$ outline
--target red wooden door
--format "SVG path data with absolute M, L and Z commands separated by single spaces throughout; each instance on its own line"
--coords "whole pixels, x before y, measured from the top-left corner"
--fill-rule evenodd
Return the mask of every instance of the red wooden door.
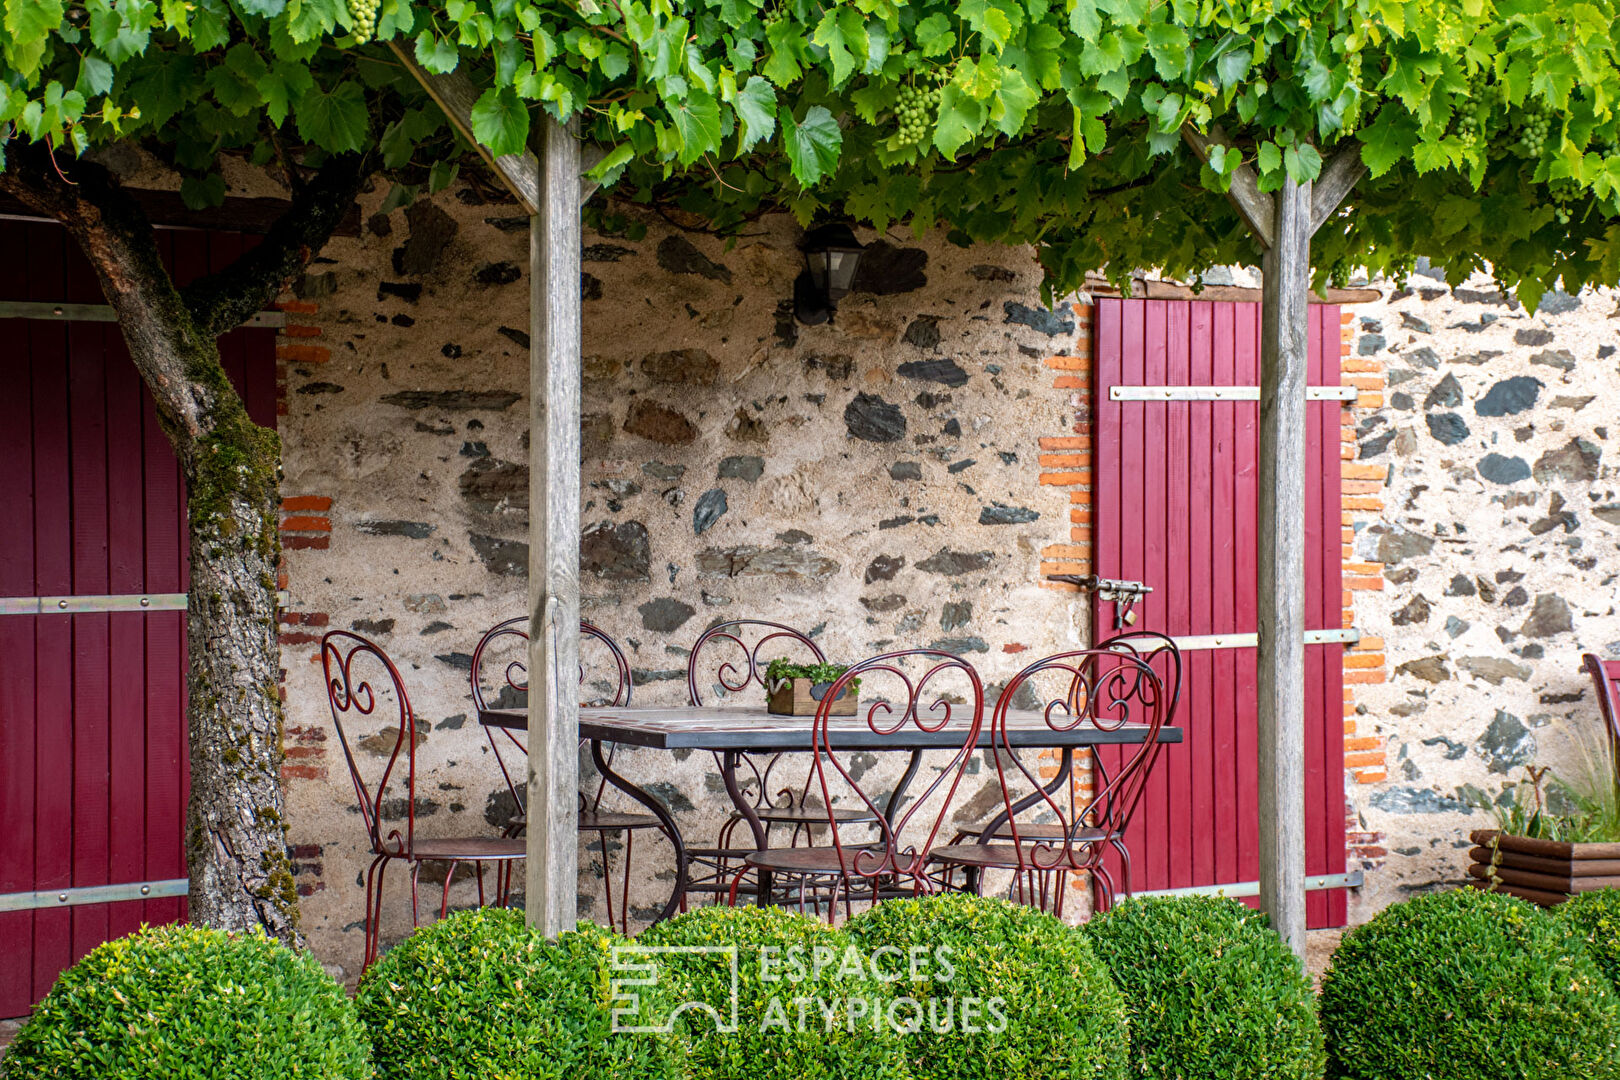
M 1184 640 L 1184 682 L 1178 719 L 1185 741 L 1162 752 L 1131 827 L 1134 886 L 1149 890 L 1257 881 L 1258 875 L 1257 647 L 1218 643 L 1211 638 L 1254 634 L 1258 630 L 1257 507 L 1258 401 L 1130 389 L 1145 387 L 1258 387 L 1260 309 L 1254 304 L 1102 299 L 1096 309 L 1094 555 L 1099 576 L 1144 582 L 1155 590 L 1137 605 L 1137 629 L 1157 630 Z M 1343 643 L 1307 645 L 1307 875 L 1345 872 L 1342 671 Z M 1341 625 L 1340 400 L 1324 400 L 1309 404 L 1307 511 L 1307 627 L 1337 631 Z M 1324 305 L 1310 308 L 1310 386 L 1339 386 L 1339 308 Z M 1310 927 L 1343 925 L 1346 906 L 1344 891 L 1311 891 L 1307 913 Z M 1116 604 L 1093 603 L 1094 632 L 1100 641 L 1115 626 Z
M 101 941 L 184 916 L 184 896 L 64 905 L 54 899 L 64 890 L 174 881 L 185 877 L 183 843 L 187 780 L 185 617 L 182 609 L 17 614 L 34 597 L 132 597 L 184 593 L 188 584 L 185 497 L 178 467 L 115 323 L 0 317 L 0 599 L 7 613 L 0 614 L 0 1017 L 22 1016 L 50 988 L 59 972 Z M 93 275 L 63 230 L 52 225 L 0 221 L 0 302 L 104 304 Z M 227 367 L 257 423 L 275 424 L 274 331 L 238 330 L 220 341 Z M 230 261 L 248 241 L 233 235 L 170 230 L 159 234 L 171 267 L 182 282 Z M 82 601 L 103 609 L 117 602 Z

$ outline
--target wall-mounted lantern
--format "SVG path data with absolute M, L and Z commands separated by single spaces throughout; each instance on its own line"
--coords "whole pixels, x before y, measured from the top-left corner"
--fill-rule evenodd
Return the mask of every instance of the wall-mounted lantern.
M 837 302 L 849 292 L 854 282 L 863 247 L 849 226 L 841 223 L 818 226 L 806 233 L 801 245 L 807 268 L 796 280 L 794 291 L 795 318 L 807 325 L 818 325 L 831 321 Z

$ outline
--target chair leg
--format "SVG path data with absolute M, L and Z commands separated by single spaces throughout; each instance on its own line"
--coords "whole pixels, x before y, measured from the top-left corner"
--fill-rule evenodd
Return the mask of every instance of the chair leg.
M 623 861 L 623 882 L 620 907 L 621 917 L 621 933 L 628 935 L 628 897 L 633 856 L 633 841 L 635 830 L 625 830 L 625 853 Z M 604 873 L 604 889 L 611 889 L 611 878 Z
M 459 860 L 451 860 L 445 878 L 441 900 L 440 919 L 446 918 L 448 910 L 448 897 L 455 870 L 459 864 Z
M 480 909 L 486 905 L 484 886 L 484 870 L 482 860 L 475 860 L 475 869 L 479 902 Z
M 1114 885 L 1111 876 L 1099 860 L 1093 868 L 1093 876 L 1094 884 L 1100 895 L 1101 907 L 1096 909 L 1098 913 L 1110 910 L 1113 905 L 1115 893 Z
M 608 846 L 608 835 L 607 831 L 597 830 L 596 835 L 601 852 L 602 866 L 602 872 L 607 919 L 607 926 L 611 928 L 614 924 L 614 908 L 613 889 L 611 873 L 611 865 Z
M 364 942 L 362 973 L 376 960 L 380 917 L 380 904 L 375 901 L 380 892 L 380 878 L 379 867 L 387 861 L 387 856 L 378 855 L 369 866 L 365 878 L 365 889 Z
M 411 877 L 412 911 L 413 929 L 419 926 L 419 914 L 418 891 L 419 876 L 422 863 L 416 860 L 412 860 L 410 869 Z
M 1134 896 L 1134 891 L 1132 880 L 1132 864 L 1129 849 L 1121 838 L 1116 837 L 1111 840 L 1112 845 L 1121 856 L 1123 893 L 1126 897 Z
M 728 893 L 728 898 L 727 902 L 729 907 L 736 907 L 741 879 L 747 872 L 747 866 L 742 869 L 737 871 L 733 877 Z

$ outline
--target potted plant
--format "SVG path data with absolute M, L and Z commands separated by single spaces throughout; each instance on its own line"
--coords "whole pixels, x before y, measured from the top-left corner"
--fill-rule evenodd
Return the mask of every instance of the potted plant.
M 1620 885 L 1620 794 L 1610 748 L 1605 744 L 1595 751 L 1583 740 L 1584 773 L 1573 782 L 1551 775 L 1548 792 L 1542 789 L 1549 776 L 1548 768 L 1527 768 L 1528 777 L 1495 800 L 1471 785 L 1458 792 L 1468 804 L 1493 813 L 1498 828 L 1473 831 L 1468 872 L 1480 887 L 1514 895 L 1546 907 L 1556 906 L 1572 895 Z
M 816 714 L 821 702 L 833 685 L 848 669 L 848 665 L 828 664 L 797 664 L 782 657 L 770 662 L 766 670 L 767 709 L 772 715 L 811 716 Z M 829 715 L 852 716 L 856 714 L 860 678 L 849 681 L 829 709 Z

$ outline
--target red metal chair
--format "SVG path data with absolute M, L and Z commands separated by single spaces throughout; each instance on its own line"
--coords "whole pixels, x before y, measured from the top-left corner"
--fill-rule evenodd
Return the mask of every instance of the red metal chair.
M 479 712 L 492 706 L 486 695 L 485 667 L 492 662 L 502 665 L 495 707 L 517 707 L 527 696 L 528 617 L 508 619 L 487 631 L 474 649 L 470 677 L 472 696 Z M 593 796 L 579 793 L 579 833 L 595 836 L 601 850 L 608 925 L 615 925 L 615 916 L 609 838 L 623 832 L 625 848 L 618 921 L 621 931 L 628 933 L 630 869 L 635 831 L 663 828 L 657 818 L 647 814 L 606 811 L 601 806 L 608 780 L 600 776 Z M 629 706 L 634 685 L 629 664 L 620 646 L 599 627 L 581 620 L 581 687 L 588 685 L 583 652 L 592 643 L 606 649 L 612 669 L 602 669 L 607 678 L 593 686 L 598 692 L 584 703 L 590 705 Z M 507 824 L 508 835 L 520 836 L 526 828 L 527 773 L 509 755 L 527 756 L 525 733 L 487 724 L 483 727 L 517 809 Z M 611 766 L 617 747 L 609 744 L 606 761 Z
M 782 658 L 825 664 L 825 654 L 807 634 L 784 624 L 756 619 L 734 619 L 711 626 L 700 635 L 688 656 L 687 675 L 689 703 L 698 707 L 708 700 L 751 692 L 758 695 L 742 704 L 762 704 L 766 693 L 765 672 L 771 660 Z M 791 827 L 790 845 L 808 837 L 811 827 L 826 823 L 826 810 L 808 804 L 811 775 L 808 769 L 799 783 L 783 775 L 787 751 L 760 759 L 739 753 L 736 772 L 741 774 L 740 791 L 768 832 L 776 825 Z M 754 846 L 736 847 L 736 831 L 746 820 L 735 810 L 720 829 L 715 848 L 688 849 L 688 856 L 708 871 L 691 879 L 687 893 L 727 894 L 738 863 Z M 849 809 L 836 812 L 844 824 L 873 823 L 876 817 L 863 810 Z M 716 753 L 716 764 L 725 774 L 725 764 Z M 704 665 L 718 664 L 710 674 Z
M 1603 660 L 1595 654 L 1583 654 L 1583 666 L 1593 679 L 1600 711 L 1604 720 L 1610 743 L 1611 757 L 1617 771 L 1616 781 L 1620 783 L 1620 660 Z
M 827 889 L 829 920 L 841 897 L 847 915 L 855 892 L 868 893 L 874 902 L 884 893 L 924 892 L 935 890 L 927 871 L 930 856 L 977 744 L 983 720 L 984 694 L 980 676 L 968 661 L 941 650 L 915 649 L 887 653 L 850 666 L 823 695 L 813 725 L 812 790 L 820 796 L 823 828 L 831 844 L 757 850 L 744 858 L 746 868 L 759 872 L 761 900 L 770 898 L 773 878 L 798 879 L 801 907 L 807 891 Z M 954 753 L 925 790 L 904 807 L 880 807 L 863 788 L 845 761 L 861 751 L 835 749 L 831 737 L 836 725 L 861 724 L 880 739 L 891 737 L 910 726 L 927 733 L 943 732 L 954 723 L 962 738 L 949 740 Z M 833 721 L 832 706 L 855 679 L 860 679 L 863 719 Z M 851 823 L 835 804 L 854 798 L 861 836 L 848 836 Z M 729 902 L 736 903 L 738 886 L 745 869 L 734 877 Z
M 507 837 L 418 837 L 415 832 L 416 784 L 416 719 L 399 672 L 380 646 L 349 631 L 333 630 L 322 638 L 321 658 L 331 710 L 358 799 L 374 857 L 366 875 L 365 951 L 363 969 L 377 958 L 384 875 L 390 861 L 401 860 L 410 864 L 413 926 L 419 923 L 418 882 L 423 862 L 447 862 L 440 917 L 447 915 L 449 890 L 457 866 L 465 861 L 474 864 L 481 906 L 484 902 L 483 862 L 506 863 L 525 857 L 524 842 Z M 391 729 L 395 740 L 374 785 L 369 784 L 350 745 L 345 716 L 352 722 L 380 713 L 389 723 L 375 735 L 386 738 Z M 397 792 L 401 778 L 395 774 L 404 750 L 403 800 Z M 404 831 L 384 823 L 404 816 Z
M 1109 848 L 1124 852 L 1124 834 L 1158 752 L 1158 735 L 1170 712 L 1170 697 L 1148 658 L 1139 654 L 1134 644 L 1114 641 L 1096 648 L 1055 654 L 1029 664 L 1010 680 L 995 706 L 991 722 L 996 765 L 1004 802 L 1003 820 L 979 843 L 953 843 L 932 853 L 948 884 L 953 885 L 956 871 L 964 874 L 963 888 L 980 893 L 987 871 L 1011 872 L 1016 900 L 1062 913 L 1068 873 L 1088 873 L 1098 894 L 1098 910 L 1107 909 L 1115 897 L 1114 883 L 1102 860 Z M 1078 806 L 1072 781 L 1067 792 L 1055 791 L 1020 759 L 1008 733 L 1013 700 L 1027 688 L 1044 701 L 1043 720 L 1052 731 L 1069 731 L 1085 723 L 1109 731 L 1131 722 L 1144 725 L 1143 742 L 1128 746 L 1121 767 L 1111 776 L 1099 768 L 1095 780 L 1096 793 L 1088 804 Z M 1033 810 L 1038 821 L 1019 816 Z M 1037 689 L 1044 682 L 1048 692 Z

